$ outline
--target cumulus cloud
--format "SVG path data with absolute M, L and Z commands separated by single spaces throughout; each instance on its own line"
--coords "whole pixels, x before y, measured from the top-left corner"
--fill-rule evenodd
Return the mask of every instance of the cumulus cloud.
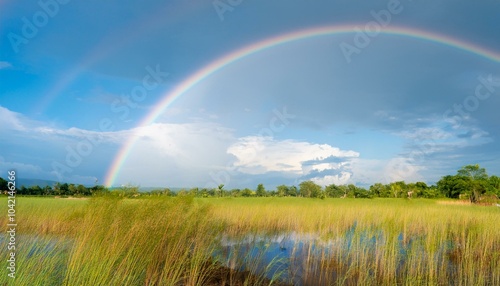
M 211 174 L 226 167 L 234 158 L 226 152 L 228 145 L 234 141 L 232 130 L 215 123 L 207 122 L 194 122 L 181 124 L 163 123 L 158 123 L 147 126 L 139 127 L 126 131 L 130 133 L 123 137 L 130 141 L 131 136 L 135 136 L 135 144 L 123 166 L 115 183 L 130 183 L 147 182 L 151 186 L 181 186 L 186 187 L 203 186 L 211 180 Z
M 368 186 L 374 182 L 411 181 L 425 180 L 422 175 L 436 169 L 433 160 L 455 154 L 463 148 L 485 144 L 489 140 L 488 133 L 468 121 L 459 128 L 451 128 L 442 121 L 422 120 L 416 122 L 406 121 L 404 131 L 386 131 L 386 134 L 394 135 L 402 140 L 401 150 L 379 159 L 361 158 L 359 152 L 341 149 L 328 144 L 319 144 L 290 138 L 280 134 L 284 139 L 262 136 L 249 136 L 237 137 L 235 130 L 219 123 L 193 118 L 186 123 L 175 123 L 159 122 L 151 125 L 110 132 L 95 131 L 76 128 L 63 128 L 32 120 L 23 115 L 0 106 L 0 134 L 12 134 L 0 146 L 9 150 L 15 150 L 17 142 L 23 142 L 23 157 L 9 158 L 9 162 L 3 162 L 1 167 L 18 166 L 26 174 L 52 179 L 62 174 L 55 174 L 51 164 L 55 161 L 70 167 L 72 171 L 62 175 L 65 181 L 91 183 L 97 178 L 102 182 L 108 168 L 122 147 L 131 140 L 135 140 L 134 146 L 122 167 L 115 184 L 135 183 L 145 186 L 199 186 L 224 184 L 228 187 L 238 184 L 253 185 L 260 183 L 279 184 L 311 180 L 323 186 L 331 184 L 354 184 Z M 79 164 L 67 164 L 68 150 L 75 150 L 88 143 L 92 144 L 88 155 L 82 155 Z
M 403 181 L 410 182 L 423 181 L 424 179 L 421 174 L 421 172 L 427 169 L 411 158 L 401 157 L 395 157 L 390 159 L 373 159 L 357 158 L 353 159 L 351 165 L 352 175 L 349 179 L 349 183 L 353 183 L 359 185 L 367 187 L 376 182 L 385 183 L 389 183 L 397 181 Z
M 123 130 L 104 132 L 83 129 L 74 127 L 68 128 L 61 128 L 31 119 L 0 106 L 0 134 L 8 134 L 0 144 L 1 149 L 11 150 L 23 150 L 22 157 L 18 156 L 7 162 L 0 162 L 2 168 L 19 168 L 24 176 L 80 183 L 94 183 L 97 177 L 103 183 L 104 175 L 120 149 L 131 140 L 135 140 L 135 144 L 121 169 L 118 184 L 130 182 L 155 186 L 176 185 L 185 186 L 187 181 L 200 185 L 208 181 L 210 172 L 222 168 L 235 159 L 225 151 L 234 140 L 232 130 L 212 122 L 170 123 L 160 123 Z M 23 141 L 22 149 L 18 145 Z
M 27 120 L 24 116 L 18 113 L 12 111 L 4 107 L 0 106 L 0 129 L 7 130 L 24 130 L 26 129 L 25 124 Z
M 224 146 L 228 140 L 232 140 L 231 130 L 214 123 L 204 122 L 206 123 L 186 123 L 180 124 L 158 123 L 147 126 L 135 128 L 133 131 L 135 136 L 139 136 L 136 148 L 141 149 L 141 147 L 149 148 L 163 155 L 168 156 L 180 164 L 194 164 L 213 165 L 213 153 L 218 151 L 222 153 L 225 149 L 220 146 Z
M 227 152 L 237 158 L 234 165 L 240 172 L 253 175 L 263 174 L 271 172 L 278 172 L 288 176 L 292 175 L 298 178 L 309 179 L 317 182 L 321 184 L 329 184 L 334 183 L 341 184 L 347 182 L 351 175 L 349 171 L 350 159 L 359 157 L 359 153 L 351 150 L 342 150 L 327 144 L 315 144 L 307 142 L 292 140 L 277 140 L 270 137 L 249 136 L 240 138 L 228 148 Z
M 323 186 L 327 186 L 332 184 L 339 185 L 344 185 L 350 183 L 350 180 L 353 174 L 351 172 L 343 171 L 336 175 L 328 175 L 321 177 L 315 177 L 311 179 L 314 182 L 319 185 Z

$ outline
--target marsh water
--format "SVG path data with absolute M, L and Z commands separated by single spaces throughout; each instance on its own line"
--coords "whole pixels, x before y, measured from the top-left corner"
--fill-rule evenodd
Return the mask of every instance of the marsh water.
M 427 253 L 422 244 L 422 240 L 418 238 L 408 238 L 402 232 L 394 238 L 387 237 L 383 231 L 358 232 L 355 225 L 340 236 L 334 237 L 324 237 L 314 234 L 301 234 L 294 232 L 283 234 L 266 235 L 260 234 L 248 235 L 242 238 L 234 238 L 222 237 L 220 248 L 214 253 L 214 257 L 228 267 L 241 271 L 247 271 L 259 275 L 263 275 L 270 280 L 283 282 L 293 285 L 330 285 L 334 283 L 352 283 L 359 284 L 358 276 L 353 278 L 352 272 L 357 266 L 370 260 L 376 260 L 381 258 L 388 244 L 396 246 L 391 249 L 395 252 L 390 256 L 394 258 L 391 262 L 395 264 L 395 278 L 407 275 L 409 257 L 417 256 L 423 261 L 431 259 L 437 262 L 444 262 L 447 273 L 453 273 L 457 272 L 457 266 L 448 254 L 456 247 L 451 242 L 441 245 L 431 254 Z M 365 269 L 364 276 L 369 278 L 375 275 L 373 269 Z M 374 261 L 366 263 L 374 266 Z
M 211 256 L 217 261 L 228 267 L 238 271 L 246 271 L 259 276 L 293 285 L 331 285 L 333 281 L 355 282 L 358 280 L 344 280 L 350 275 L 354 265 L 359 263 L 358 259 L 373 260 L 380 258 L 379 252 L 389 243 L 396 246 L 395 261 L 396 276 L 405 275 L 405 264 L 410 255 L 417 255 L 427 259 L 446 262 L 447 271 L 451 273 L 455 272 L 457 267 L 447 255 L 455 247 L 452 243 L 442 244 L 431 257 L 416 242 L 419 238 L 407 238 L 401 232 L 393 242 L 381 231 L 375 231 L 365 232 L 356 230 L 356 224 L 339 236 L 322 237 L 316 234 L 309 233 L 255 234 L 237 238 L 225 236 L 220 237 L 218 246 Z M 28 251 L 23 259 L 28 259 L 33 256 L 48 256 L 66 254 L 71 247 L 71 243 L 66 240 L 23 235 L 18 237 L 21 247 Z M 0 235 L 0 243 L 4 244 L 6 239 L 4 235 Z M 374 275 L 373 270 L 367 269 L 365 275 Z

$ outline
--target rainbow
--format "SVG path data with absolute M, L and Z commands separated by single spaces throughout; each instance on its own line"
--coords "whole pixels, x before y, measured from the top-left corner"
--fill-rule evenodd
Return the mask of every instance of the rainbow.
M 270 48 L 285 44 L 291 42 L 315 37 L 326 36 L 349 33 L 356 33 L 355 29 L 361 25 L 337 25 L 335 26 L 325 26 L 306 29 L 293 32 L 273 37 L 254 43 L 232 52 L 215 60 L 197 71 L 191 75 L 179 84 L 172 90 L 165 94 L 155 107 L 148 115 L 143 118 L 138 126 L 146 126 L 151 124 L 162 114 L 164 110 L 178 98 L 198 83 L 226 66 L 236 62 L 248 56 Z M 445 35 L 407 27 L 393 27 L 385 27 L 379 34 L 407 37 L 432 42 L 440 44 L 468 52 L 495 62 L 500 62 L 500 54 L 488 50 L 474 44 Z M 132 136 L 121 148 L 114 159 L 105 177 L 105 186 L 112 186 L 120 172 L 120 170 L 133 148 L 138 139 L 136 136 Z

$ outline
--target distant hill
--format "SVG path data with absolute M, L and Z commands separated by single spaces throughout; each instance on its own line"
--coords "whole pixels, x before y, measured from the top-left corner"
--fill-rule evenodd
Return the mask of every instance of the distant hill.
M 22 186 L 29 187 L 33 186 L 37 186 L 37 185 L 43 188 L 43 187 L 48 186 L 54 186 L 57 182 L 55 181 L 39 179 L 19 178 L 17 178 L 16 181 L 16 185 L 20 187 Z
M 166 188 L 173 192 L 178 192 L 183 189 L 188 190 L 192 188 L 169 187 L 139 187 L 139 192 L 149 192 L 155 190 L 162 190 Z M 119 189 L 121 188 L 117 186 L 114 186 L 109 188 L 109 190 L 112 190 Z

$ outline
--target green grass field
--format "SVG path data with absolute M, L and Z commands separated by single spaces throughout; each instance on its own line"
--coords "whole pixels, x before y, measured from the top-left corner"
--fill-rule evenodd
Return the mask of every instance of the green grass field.
M 82 199 L 26 198 L 18 197 L 16 208 L 16 217 L 18 224 L 16 235 L 16 256 L 17 268 L 15 282 L 7 276 L 7 248 L 5 236 L 2 240 L 0 285 L 260 285 L 278 282 L 280 274 L 284 282 L 307 285 L 356 285 L 500 285 L 500 208 L 469 205 L 450 200 L 362 199 L 246 198 L 195 199 L 191 198 L 123 199 L 110 198 Z M 300 278 L 291 279 L 294 269 L 284 269 L 265 280 L 262 271 L 256 267 L 260 256 L 252 254 L 245 262 L 237 261 L 229 265 L 238 267 L 246 263 L 245 274 L 224 270 L 225 261 L 217 261 L 213 254 L 221 249 L 221 238 L 237 241 L 253 235 L 263 240 L 290 233 L 300 237 L 313 237 L 306 247 L 298 241 L 289 250 L 289 265 L 301 265 Z M 4 196 L 0 200 L 1 224 L 7 226 L 7 201 Z

